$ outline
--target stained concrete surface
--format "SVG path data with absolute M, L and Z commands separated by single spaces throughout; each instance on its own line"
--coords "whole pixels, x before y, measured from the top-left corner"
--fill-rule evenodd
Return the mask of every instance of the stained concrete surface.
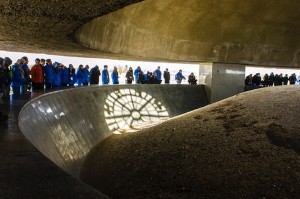
M 8 116 L 8 120 L 4 121 L 0 121 L 0 198 L 6 199 L 23 198 L 107 198 L 104 195 L 73 177 L 68 174 L 58 167 L 38 151 L 21 133 L 18 126 L 18 115 L 21 108 L 27 101 L 31 99 L 31 95 L 29 94 L 11 100 L 7 99 L 0 101 L 0 109 L 1 113 Z

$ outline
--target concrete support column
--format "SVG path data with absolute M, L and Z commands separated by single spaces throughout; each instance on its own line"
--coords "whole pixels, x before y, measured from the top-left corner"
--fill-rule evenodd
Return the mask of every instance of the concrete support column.
M 244 91 L 245 67 L 245 65 L 235 64 L 213 63 L 206 63 L 200 64 L 199 75 L 199 84 L 205 84 L 205 88 L 208 100 L 211 103 L 213 103 L 240 93 Z

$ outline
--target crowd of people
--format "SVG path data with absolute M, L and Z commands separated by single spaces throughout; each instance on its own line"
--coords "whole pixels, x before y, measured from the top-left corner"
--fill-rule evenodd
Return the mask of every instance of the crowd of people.
M 30 90 L 37 90 L 52 89 L 64 87 L 73 87 L 75 84 L 79 86 L 96 85 L 101 81 L 103 85 L 110 84 L 119 84 L 119 73 L 116 66 L 109 75 L 108 66 L 104 64 L 102 72 L 97 65 L 90 69 L 89 65 L 83 66 L 81 63 L 76 71 L 74 67 L 71 63 L 68 67 L 62 63 L 54 62 L 53 64 L 51 59 L 44 59 L 36 58 L 33 66 L 30 69 L 28 65 L 29 59 L 25 56 L 16 61 L 16 63 L 12 64 L 12 60 L 8 57 L 2 58 L 0 56 L 0 93 L 4 98 L 8 96 L 12 87 L 13 94 L 17 95 L 28 92 Z M 170 73 L 167 67 L 163 73 L 162 73 L 159 66 L 152 72 L 148 71 L 144 73 L 139 65 L 133 72 L 132 67 L 129 67 L 125 76 L 125 83 L 130 84 L 134 83 L 139 84 L 161 84 L 163 77 L 165 85 L 170 83 Z M 186 79 L 181 70 L 175 75 L 175 80 L 177 84 L 181 84 L 182 80 Z M 197 84 L 197 80 L 193 72 L 188 77 L 188 84 Z
M 271 86 L 290 85 L 300 84 L 300 76 L 297 78 L 295 73 L 291 74 L 290 76 L 287 74 L 283 75 L 282 73 L 278 74 L 275 74 L 272 72 L 269 74 L 266 73 L 262 78 L 259 72 L 254 75 L 250 74 L 245 78 L 245 85 L 257 86 L 261 86 L 266 87 Z

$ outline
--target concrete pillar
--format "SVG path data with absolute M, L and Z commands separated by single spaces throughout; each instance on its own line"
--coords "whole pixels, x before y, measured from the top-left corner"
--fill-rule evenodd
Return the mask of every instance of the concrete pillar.
M 204 63 L 200 64 L 199 75 L 199 84 L 205 84 L 205 89 L 207 94 L 208 102 L 213 103 L 240 93 L 244 91 L 245 67 L 245 65 L 235 64 L 213 63 Z

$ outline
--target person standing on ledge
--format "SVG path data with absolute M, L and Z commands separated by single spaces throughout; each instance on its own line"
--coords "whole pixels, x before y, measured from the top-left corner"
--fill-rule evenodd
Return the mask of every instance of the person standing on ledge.
M 188 83 L 191 84 L 195 84 L 193 85 L 197 84 L 197 80 L 193 72 L 189 75 L 188 79 Z
M 54 66 L 52 65 L 52 61 L 51 59 L 47 59 L 46 61 L 46 65 L 44 67 L 44 77 L 45 85 L 46 89 L 52 89 L 54 81 Z
M 102 71 L 102 84 L 104 85 L 108 84 L 110 80 L 109 77 L 108 66 L 106 65 L 104 65 L 104 69 Z
M 97 65 L 91 69 L 90 74 L 90 85 L 98 85 L 99 83 L 99 76 L 101 75 L 98 65 Z
M 134 79 L 133 75 L 133 71 L 132 67 L 129 67 L 129 68 L 126 74 L 126 83 L 128 84 L 132 84 L 132 82 Z
M 136 84 L 140 83 L 139 82 L 139 76 L 142 71 L 141 72 L 141 67 L 139 66 L 135 69 L 134 74 Z
M 89 65 L 86 65 L 83 71 L 84 73 L 83 86 L 88 86 L 88 85 L 90 81 L 90 76 Z
M 117 67 L 114 67 L 114 69 L 111 75 L 113 85 L 114 84 L 119 84 L 119 77 L 117 69 Z
M 82 86 L 83 84 L 85 75 L 84 74 L 84 68 L 82 64 L 80 64 L 76 72 L 76 81 L 78 85 L 78 87 Z
M 182 80 L 185 79 L 186 79 L 182 74 L 182 70 L 180 69 L 178 73 L 175 75 L 175 79 L 177 83 L 177 84 L 181 84 Z
M 165 84 L 169 84 L 170 82 L 170 71 L 169 73 L 168 68 L 166 68 L 166 70 L 164 72 L 163 76 L 165 80 Z
M 155 74 L 156 74 L 156 82 L 157 84 L 161 84 L 161 80 L 162 82 L 161 78 L 162 74 L 160 70 L 160 66 L 156 67 L 158 68 L 152 73 Z
M 68 83 L 69 87 L 73 87 L 76 82 L 76 73 L 74 68 L 72 64 L 69 64 L 68 73 Z
M 69 69 L 65 66 L 67 65 L 62 64 L 62 74 L 61 83 L 62 87 L 67 87 L 69 82 Z

